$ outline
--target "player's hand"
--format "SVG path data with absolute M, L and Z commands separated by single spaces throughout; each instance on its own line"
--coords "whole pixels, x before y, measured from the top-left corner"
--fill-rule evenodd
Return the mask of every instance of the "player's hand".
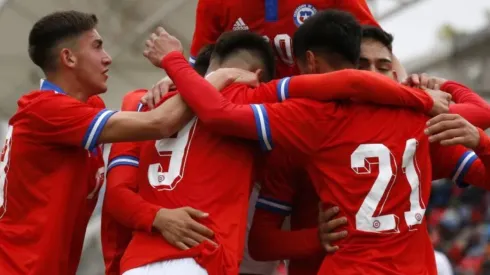
M 429 113 L 430 116 L 435 116 L 441 114 L 450 112 L 449 111 L 449 105 L 451 101 L 451 95 L 445 92 L 438 90 L 438 86 L 436 84 L 435 90 L 431 89 L 425 89 L 426 92 L 430 95 L 433 100 L 434 104 L 430 112 Z
M 471 149 L 475 148 L 479 145 L 480 139 L 480 135 L 477 128 L 461 116 L 456 114 L 441 114 L 429 120 L 425 132 L 429 137 L 429 142 L 438 142 L 442 145 L 447 146 L 459 144 Z
M 153 227 L 159 230 L 165 239 L 171 244 L 180 249 L 185 250 L 198 245 L 204 241 L 208 241 L 217 246 L 211 239 L 214 235 L 214 232 L 197 221 L 196 220 L 207 218 L 209 215 L 200 211 L 189 207 L 181 207 L 183 208 L 171 209 L 161 209 L 158 211 L 153 223 Z
M 161 67 L 161 62 L 164 57 L 171 52 L 176 51 L 183 52 L 183 48 L 181 42 L 175 37 L 166 32 L 164 28 L 158 27 L 155 32 L 151 34 L 148 40 L 145 41 L 146 48 L 143 53 L 146 58 L 154 65 L 157 67 Z
M 338 232 L 333 232 L 334 230 L 343 225 L 347 224 L 347 217 L 334 218 L 339 212 L 339 207 L 333 207 L 323 211 L 322 203 L 319 204 L 319 238 L 327 253 L 332 253 L 337 251 L 340 247 L 331 245 L 334 242 L 342 239 L 347 236 L 347 231 L 345 230 Z
M 438 90 L 447 80 L 443 78 L 432 76 L 430 76 L 424 73 L 420 74 L 413 74 L 409 76 L 406 80 L 402 82 L 402 84 L 413 87 L 428 89 Z
M 154 85 L 152 87 L 141 99 L 141 103 L 147 105 L 149 109 L 154 109 L 155 107 L 160 101 L 163 96 L 168 93 L 169 90 L 175 88 L 175 86 L 172 80 L 167 76 L 167 77 L 163 78 Z

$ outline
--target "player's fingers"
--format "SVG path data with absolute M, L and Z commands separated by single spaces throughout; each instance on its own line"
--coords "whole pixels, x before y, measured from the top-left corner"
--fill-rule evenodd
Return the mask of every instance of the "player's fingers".
M 158 37 L 157 34 L 153 33 L 150 35 L 150 39 L 153 43 Z
M 412 74 L 407 80 L 408 84 L 412 86 L 418 86 L 420 85 L 420 81 L 419 76 L 418 74 Z
M 150 50 L 149 52 L 149 50 L 145 50 L 144 49 L 143 54 L 146 58 L 148 58 Z
M 178 241 L 180 242 L 176 242 L 175 245 L 176 247 L 182 250 L 188 250 L 189 248 L 187 245 L 182 242 Z
M 326 228 L 324 228 L 328 231 L 326 232 L 330 232 L 334 230 L 340 226 L 347 224 L 347 219 L 346 217 L 342 217 L 340 218 L 334 219 L 328 222 L 327 221 Z
M 447 113 L 448 114 L 440 114 L 434 117 L 427 121 L 427 125 L 431 126 L 443 121 L 454 120 L 458 118 L 459 116 L 455 114 L 451 114 Z
M 464 134 L 464 130 L 460 129 L 449 129 L 451 130 L 447 130 L 434 135 L 429 136 L 429 142 L 439 142 L 457 137 L 462 137 Z
M 423 73 L 420 76 L 420 87 L 423 88 L 428 88 L 429 80 L 429 78 L 427 74 Z
M 441 121 L 430 126 L 424 130 L 424 133 L 428 135 L 434 135 L 448 130 L 462 128 L 465 126 L 460 120 L 453 119 L 455 120 L 447 120 Z
M 203 236 L 208 238 L 212 238 L 214 236 L 214 232 L 212 230 L 196 221 L 193 220 L 189 222 L 189 228 L 195 232 Z
M 320 213 L 320 222 L 327 222 L 331 220 L 334 216 L 338 214 L 339 210 L 340 209 L 336 206 L 335 206 L 325 210 L 321 210 Z
M 168 86 L 164 83 L 158 83 L 152 91 L 153 95 L 153 99 L 155 106 L 159 103 L 164 94 L 166 94 L 168 91 Z
M 193 231 L 189 231 L 188 234 L 189 238 L 191 238 L 196 241 L 196 242 L 201 243 L 205 241 L 209 242 L 210 243 L 215 246 L 219 246 L 214 241 L 207 237 L 199 234 Z
M 153 109 L 154 108 L 153 99 L 153 94 L 151 90 L 149 90 L 144 96 L 143 98 L 145 99 L 147 106 L 149 109 Z M 153 86 L 152 89 L 154 88 Z
M 147 48 L 151 48 L 154 44 L 152 40 L 149 39 L 145 41 L 145 45 Z
M 184 209 L 191 217 L 199 219 L 208 217 L 209 215 L 209 214 L 193 208 L 191 207 L 185 207 Z
M 168 34 L 164 28 L 160 26 L 158 28 L 157 26 L 156 33 L 159 35 L 163 35 L 167 34 L 168 36 Z
M 464 137 L 455 137 L 455 138 L 443 140 L 439 143 L 444 146 L 460 145 L 464 145 L 466 142 L 466 138 Z
M 326 245 L 324 246 L 327 253 L 333 253 L 339 250 L 339 247 L 337 246 Z
M 346 237 L 347 237 L 348 234 L 346 230 L 343 231 L 326 234 L 327 235 L 323 236 L 322 241 L 324 243 L 329 243 L 337 241 L 342 239 Z
M 182 241 L 186 246 L 190 248 L 193 247 L 198 246 L 200 243 L 193 239 L 188 237 L 184 237 L 182 240 Z

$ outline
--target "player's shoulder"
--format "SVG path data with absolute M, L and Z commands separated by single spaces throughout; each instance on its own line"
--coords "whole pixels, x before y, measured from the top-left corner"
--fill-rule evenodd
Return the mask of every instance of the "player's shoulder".
M 141 98 L 146 94 L 148 90 L 146 89 L 138 89 L 129 92 L 125 94 L 122 101 L 122 105 L 121 109 L 124 111 L 140 111 L 144 107 L 141 103 Z

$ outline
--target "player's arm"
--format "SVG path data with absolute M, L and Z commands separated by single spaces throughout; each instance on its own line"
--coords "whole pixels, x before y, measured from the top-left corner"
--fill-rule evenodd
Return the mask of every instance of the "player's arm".
M 292 203 L 296 192 L 296 184 L 295 180 L 298 179 L 298 174 L 296 169 L 292 169 L 289 158 L 279 151 L 272 152 L 268 159 L 264 177 L 260 190 L 260 194 L 256 204 L 256 210 L 254 214 L 252 225 L 249 234 L 249 252 L 252 258 L 259 261 L 265 261 L 303 258 L 323 252 L 318 236 L 318 231 L 316 228 L 292 231 L 283 231 L 282 228 L 285 218 L 291 214 Z
M 469 88 L 459 83 L 452 81 L 447 81 L 441 86 L 441 90 L 442 90 L 452 95 L 452 100 L 456 103 L 449 106 L 450 113 L 458 114 L 465 118 L 471 123 L 479 128 L 486 129 L 490 127 L 490 105 L 483 99 Z
M 287 101 L 283 103 L 242 105 L 232 103 L 215 90 L 213 86 L 206 81 L 191 68 L 180 53 L 174 52 L 167 55 L 163 60 L 163 66 L 178 88 L 181 96 L 200 119 L 205 124 L 213 130 L 221 133 L 260 141 L 262 148 L 266 150 L 271 150 L 273 146 L 272 141 L 276 142 L 287 148 L 292 148 L 305 153 L 314 152 L 324 138 L 321 134 L 310 135 L 318 125 L 326 121 L 319 122 L 316 116 L 319 108 L 311 108 L 312 105 L 318 106 L 319 102 L 301 101 Z
M 214 44 L 222 33 L 224 32 L 223 22 L 222 22 L 224 14 L 222 0 L 199 0 L 197 4 L 195 29 L 191 45 L 189 62 L 194 65 L 198 54 L 203 47 L 210 44 Z
M 433 166 L 433 179 L 449 178 L 460 187 L 465 187 L 469 184 L 490 190 L 490 138 L 486 135 L 484 131 L 472 125 L 459 115 L 451 114 L 442 114 L 430 120 L 428 129 L 429 139 L 432 143 L 431 148 L 431 155 Z

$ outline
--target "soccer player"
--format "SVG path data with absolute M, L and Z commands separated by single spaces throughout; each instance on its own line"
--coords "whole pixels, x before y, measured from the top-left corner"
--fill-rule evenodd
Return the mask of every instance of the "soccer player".
M 275 165 L 266 170 L 265 179 L 262 184 L 252 227 L 249 238 L 249 245 L 252 257 L 261 260 L 290 259 L 288 270 L 290 275 L 299 274 L 316 274 L 323 259 L 324 249 L 319 245 L 317 229 L 318 225 L 317 206 L 318 198 L 308 179 L 301 167 L 294 165 L 294 158 L 277 149 L 270 153 Z M 395 80 L 396 75 L 392 68 L 392 61 L 391 45 L 394 37 L 377 27 L 371 26 L 363 26 L 363 35 L 361 45 L 359 69 L 371 71 L 385 75 Z M 448 83 L 446 85 L 440 84 L 450 94 L 456 95 L 455 100 L 458 104 L 451 105 L 451 112 L 461 110 L 463 105 L 465 110 L 473 110 L 474 115 L 486 110 L 480 106 L 483 99 L 468 89 L 464 91 L 459 91 L 465 86 Z M 332 237 L 346 236 L 347 231 L 334 232 L 337 227 L 346 222 L 345 218 L 341 220 L 331 218 L 336 214 L 332 208 L 321 213 L 320 220 L 325 222 L 320 226 L 325 234 L 320 236 L 328 253 L 339 248 L 330 244 Z M 281 231 L 281 225 L 287 215 L 291 215 L 291 231 Z M 458 170 L 453 167 L 448 167 L 441 170 L 449 173 L 445 175 L 452 178 L 449 172 Z M 477 183 L 485 179 L 474 178 Z M 468 95 L 462 98 L 461 93 Z M 476 125 L 484 129 L 484 125 Z M 438 88 L 433 85 L 428 88 Z
M 166 43 L 168 55 L 162 60 L 162 64 L 179 89 L 181 95 L 206 126 L 219 132 L 259 140 L 263 148 L 271 149 L 276 142 L 294 152 L 299 160 L 303 162 L 322 201 L 328 204 L 339 205 L 340 210 L 349 220 L 348 235 L 341 250 L 325 259 L 319 274 L 346 274 L 398 272 L 402 274 L 435 274 L 434 254 L 425 226 L 423 216 L 429 195 L 431 176 L 428 140 L 424 133 L 427 117 L 409 110 L 382 108 L 370 105 L 349 102 L 325 103 L 303 100 L 292 100 L 277 104 L 251 105 L 238 105 L 230 103 L 195 74 L 178 51 L 170 51 L 178 49 L 173 41 Z M 295 53 L 305 71 L 323 68 L 327 71 L 349 65 L 353 67 L 359 56 L 360 27 L 354 19 L 345 13 L 333 12 L 321 12 L 305 22 L 295 35 Z M 461 143 L 475 149 L 475 153 L 483 157 L 488 156 L 490 142 L 480 129 L 480 147 L 477 142 L 466 143 L 456 140 L 453 144 Z M 328 84 L 312 81 L 307 88 L 319 87 L 319 91 Z M 353 48 L 338 47 L 338 43 L 354 42 Z M 459 147 L 451 153 L 461 154 L 466 152 L 465 148 Z M 288 80 L 290 90 L 296 86 L 294 77 Z M 201 86 L 199 97 L 193 89 L 196 85 Z M 486 172 L 486 185 L 490 179 L 490 173 Z M 161 35 L 161 43 L 169 38 Z M 467 159 L 474 158 L 469 152 Z M 378 175 L 375 164 L 379 167 Z M 405 257 L 394 257 L 401 254 Z
M 123 189 L 132 189 L 133 195 L 119 196 L 127 202 L 123 205 L 108 203 L 111 207 L 120 221 L 134 228 L 138 228 L 122 260 L 122 271 L 128 274 L 138 274 L 143 271 L 172 273 L 177 267 L 183 274 L 199 274 L 205 271 L 195 263 L 203 264 L 210 274 L 236 274 L 241 257 L 248 199 L 252 181 L 253 171 L 252 161 L 257 154 L 250 143 L 211 134 L 197 122 L 193 120 L 173 138 L 154 142 L 146 142 L 140 146 L 140 152 L 131 156 L 134 161 L 139 154 L 139 173 L 137 181 L 126 181 L 127 186 L 122 185 L 111 185 L 107 188 L 121 188 L 119 192 L 108 190 L 107 194 L 122 194 Z M 274 59 L 269 45 L 261 37 L 249 32 L 232 32 L 223 36 L 215 46 L 209 71 L 214 71 L 218 67 L 242 67 L 254 71 L 258 69 L 266 80 L 272 78 L 274 67 Z M 201 221 L 215 232 L 214 241 L 220 245 L 216 248 L 207 242 L 199 244 L 196 240 L 185 243 L 179 243 L 170 236 L 152 232 L 151 228 L 160 228 L 151 221 L 157 216 L 147 202 L 157 205 L 162 211 L 187 205 L 201 209 L 209 213 L 209 217 Z M 250 101 L 256 96 L 264 97 L 260 91 L 269 92 L 268 100 L 275 102 L 282 95 L 277 92 L 282 85 L 276 81 L 259 87 L 259 93 L 246 93 L 249 89 L 226 89 L 223 94 L 240 93 L 241 97 L 231 97 L 235 100 Z M 108 182 L 123 166 L 113 166 L 114 160 L 111 160 Z M 325 76 L 320 77 L 343 81 L 340 76 Z M 289 91 L 292 93 L 305 90 L 301 88 Z M 212 77 L 218 74 L 219 70 L 207 76 Z M 139 195 L 133 192 L 137 187 Z M 225 180 L 217 175 L 225 175 Z M 146 216 L 135 219 L 140 214 Z M 405 88 L 393 82 L 395 86 Z M 345 84 L 344 89 L 351 90 Z M 148 40 L 147 45 L 153 44 Z M 381 83 L 385 82 L 383 77 Z
M 138 160 L 133 157 L 133 143 L 129 142 L 125 143 L 113 143 L 109 158 L 110 161 L 107 173 L 107 189 L 105 195 L 102 212 L 102 225 L 101 236 L 103 253 L 106 270 L 106 275 L 120 275 L 120 260 L 132 236 L 132 228 L 137 229 L 145 226 L 145 223 L 161 224 L 161 220 L 135 223 L 129 222 L 125 219 L 117 219 L 118 212 L 115 212 L 116 217 L 113 217 L 110 209 L 119 207 L 121 202 L 120 198 L 124 199 L 124 192 L 120 197 L 112 191 L 118 192 L 118 185 L 130 182 L 136 182 L 136 178 L 138 169 Z M 128 93 L 123 99 L 121 111 L 141 111 L 143 107 L 140 102 L 141 98 L 148 90 L 140 89 Z M 201 53 L 197 56 L 194 68 L 200 75 L 205 75 L 210 61 L 213 46 L 211 45 L 202 49 Z M 202 229 L 201 234 L 212 236 L 212 231 L 203 228 L 191 220 L 189 225 L 193 228 Z M 204 217 L 204 213 L 190 210 L 189 213 L 194 214 L 196 219 Z M 155 219 L 157 211 L 161 208 L 149 204 L 149 211 L 153 211 Z M 218 87 L 222 86 L 226 78 L 215 78 Z M 139 217 L 135 211 L 132 220 L 138 220 Z M 108 173 L 118 166 L 123 166 L 117 169 L 116 173 Z M 141 204 L 139 208 L 136 207 L 132 210 L 141 211 Z M 127 226 L 118 222 L 118 220 L 122 220 Z M 159 214 L 158 218 L 166 218 Z M 131 217 L 133 213 L 126 215 Z M 124 200 L 128 203 L 130 200 Z
M 182 109 L 173 105 L 179 98 L 168 100 L 165 104 L 150 112 L 116 112 L 104 109 L 101 100 L 94 96 L 105 92 L 111 58 L 104 49 L 102 39 L 96 30 L 97 20 L 95 15 L 74 11 L 63 11 L 49 14 L 35 23 L 29 34 L 29 55 L 33 62 L 42 69 L 46 76 L 40 88 L 20 98 L 18 110 L 10 120 L 5 144 L 0 160 L 0 274 L 40 274 L 75 274 L 80 259 L 86 226 L 96 204 L 99 189 L 104 179 L 104 166 L 100 144 L 113 142 L 152 139 L 169 136 L 180 127 L 180 118 L 187 108 Z

